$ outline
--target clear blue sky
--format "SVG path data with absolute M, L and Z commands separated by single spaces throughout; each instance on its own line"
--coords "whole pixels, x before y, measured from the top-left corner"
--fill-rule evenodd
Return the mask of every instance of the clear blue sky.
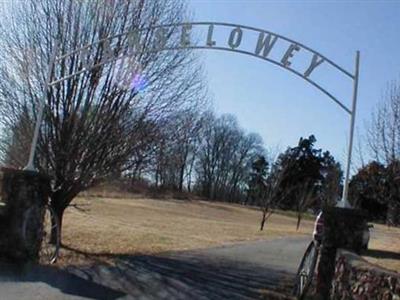
M 355 51 L 361 50 L 361 60 L 358 104 L 356 125 L 357 129 L 356 135 L 362 135 L 365 122 L 369 119 L 372 109 L 382 100 L 381 96 L 388 81 L 400 78 L 400 1 L 308 1 L 190 0 L 189 5 L 196 21 L 218 21 L 253 26 L 280 34 L 313 48 L 353 73 Z M 285 70 L 267 62 L 249 56 L 233 53 L 208 50 L 200 52 L 204 61 L 209 85 L 218 113 L 230 113 L 236 116 L 245 129 L 257 132 L 262 136 L 267 147 L 279 146 L 284 150 L 286 146 L 296 144 L 300 136 L 316 135 L 318 141 L 317 146 L 332 152 L 339 161 L 344 162 L 348 143 L 349 117 L 341 108 L 322 93 L 300 78 Z M 329 83 L 330 91 L 336 92 L 344 103 L 351 107 L 351 81 L 344 82 L 331 79 Z M 321 72 L 318 76 L 325 76 Z

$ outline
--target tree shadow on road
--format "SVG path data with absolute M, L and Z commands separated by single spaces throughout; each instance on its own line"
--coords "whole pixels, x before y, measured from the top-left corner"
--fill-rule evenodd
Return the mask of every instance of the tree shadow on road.
M 57 289 L 64 294 L 64 299 L 67 295 L 72 296 L 78 296 L 93 299 L 117 299 L 125 296 L 125 293 L 118 291 L 112 289 L 94 282 L 83 279 L 83 278 L 51 266 L 31 265 L 18 265 L 7 263 L 5 264 L 1 264 L 0 273 L 0 285 L 2 281 L 13 282 L 28 282 L 32 283 L 37 282 L 45 283 L 50 286 Z
M 263 298 L 263 290 L 273 290 L 277 292 L 286 292 L 291 289 L 294 275 L 289 273 L 270 268 L 228 260 L 210 260 L 206 257 L 197 255 L 195 251 L 184 252 L 153 256 L 147 255 L 140 255 L 134 256 L 123 254 L 89 253 L 67 247 L 70 250 L 92 257 L 103 257 L 112 258 L 114 262 L 112 265 L 100 264 L 94 264 L 90 266 L 82 266 L 68 267 L 68 271 L 87 280 L 91 280 L 100 284 L 106 284 L 114 289 L 123 291 L 136 299 L 256 299 Z
M 389 251 L 373 249 L 368 249 L 363 252 L 362 255 L 365 256 L 376 258 L 389 259 L 395 259 L 400 260 L 400 253 L 393 252 Z

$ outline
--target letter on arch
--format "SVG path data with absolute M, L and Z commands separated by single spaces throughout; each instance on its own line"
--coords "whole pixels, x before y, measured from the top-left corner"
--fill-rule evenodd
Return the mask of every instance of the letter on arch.
M 231 32 L 229 37 L 228 44 L 229 45 L 231 49 L 236 49 L 241 44 L 243 32 L 241 28 L 239 27 L 235 27 Z
M 186 47 L 190 46 L 190 33 L 192 29 L 192 24 L 188 23 L 187 24 L 183 24 L 182 28 L 181 37 L 181 47 Z
M 296 44 L 291 44 L 288 48 L 286 52 L 281 60 L 282 65 L 287 68 L 291 65 L 291 64 L 290 57 L 291 59 L 294 55 L 294 52 L 297 51 L 299 51 L 301 48 Z
M 216 42 L 213 40 L 213 36 L 214 26 L 213 24 L 210 24 L 208 30 L 207 37 L 207 41 L 206 45 L 210 47 L 215 46 Z
M 167 42 L 167 39 L 165 29 L 162 27 L 160 27 L 156 29 L 155 34 L 155 49 L 160 50 L 162 50 L 165 46 Z
M 260 55 L 260 54 L 262 50 L 262 57 L 267 57 L 270 52 L 275 44 L 278 38 L 277 36 L 273 36 L 272 34 L 268 33 L 266 37 L 264 37 L 264 33 L 262 32 L 260 32 L 256 47 L 255 52 L 256 55 Z
M 140 41 L 139 32 L 135 30 L 127 34 L 128 48 L 128 55 L 131 55 L 135 53 L 136 52 L 140 52 L 141 50 Z
M 324 62 L 324 59 L 319 56 L 320 55 L 314 54 L 312 58 L 312 60 L 308 68 L 304 73 L 304 77 L 309 77 L 312 72 L 313 72 L 315 68 Z

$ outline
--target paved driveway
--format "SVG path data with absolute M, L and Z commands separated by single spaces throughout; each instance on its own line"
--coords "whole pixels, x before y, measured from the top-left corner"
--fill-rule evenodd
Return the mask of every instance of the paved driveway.
M 125 296 L 125 293 L 111 289 L 107 287 L 83 279 L 67 272 L 50 267 L 37 266 L 25 267 L 17 267 L 5 264 L 0 264 L 0 300 L 51 300 L 72 299 L 76 300 L 81 299 L 117 299 Z
M 156 256 L 127 256 L 118 258 L 114 266 L 98 265 L 84 268 L 70 267 L 67 272 L 44 268 L 37 268 L 20 277 L 14 275 L 13 280 L 0 282 L 1 297 L 6 294 L 8 299 L 80 299 L 84 298 L 101 299 L 251 299 L 262 298 L 266 289 L 281 292 L 286 292 L 290 290 L 297 267 L 310 239 L 297 237 L 244 243 L 215 248 L 192 251 L 177 252 Z

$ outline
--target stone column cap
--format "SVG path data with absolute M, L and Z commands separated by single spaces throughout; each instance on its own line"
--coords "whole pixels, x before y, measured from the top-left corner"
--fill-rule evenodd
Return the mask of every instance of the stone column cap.
M 45 180 L 51 180 L 51 177 L 48 175 L 37 171 L 25 170 L 8 167 L 1 167 L 0 170 L 0 179 L 2 179 L 4 175 L 4 174 L 9 173 L 7 174 L 13 173 L 18 175 L 27 176 L 37 176 Z

